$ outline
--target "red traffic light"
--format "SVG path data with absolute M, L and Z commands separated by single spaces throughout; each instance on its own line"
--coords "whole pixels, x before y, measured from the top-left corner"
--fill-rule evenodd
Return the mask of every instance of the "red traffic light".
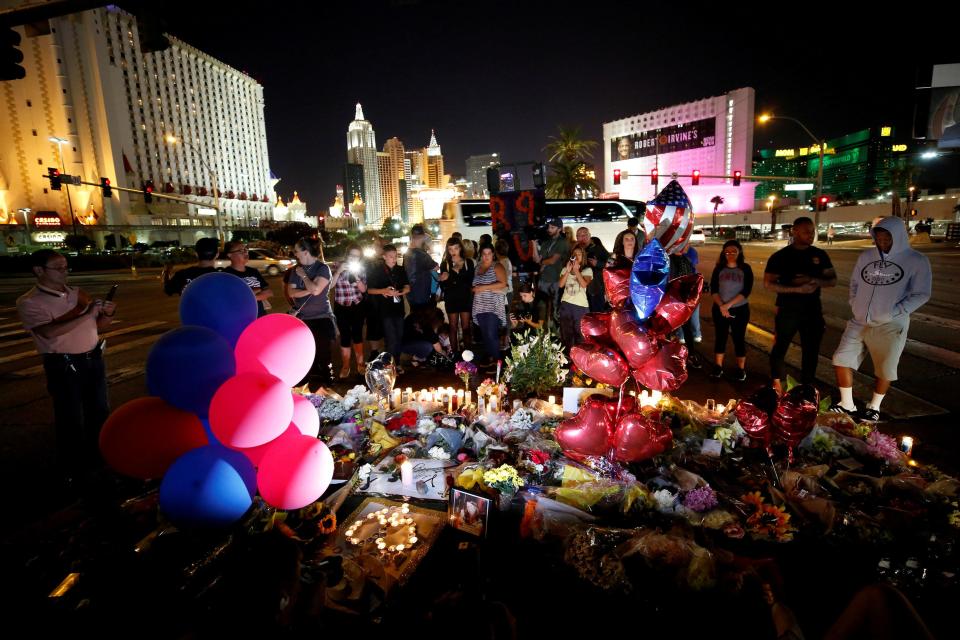
M 737 170 L 733 172 L 733 186 L 740 186 L 742 174 L 742 172 L 738 170 Z
M 614 169 L 613 172 L 613 184 L 618 186 L 621 182 L 621 170 L 619 169 Z
M 658 184 L 658 169 L 654 168 L 651 172 L 651 184 L 656 185 Z
M 695 185 L 699 185 L 701 172 L 697 169 L 695 169 L 692 173 L 692 185 L 697 186 Z

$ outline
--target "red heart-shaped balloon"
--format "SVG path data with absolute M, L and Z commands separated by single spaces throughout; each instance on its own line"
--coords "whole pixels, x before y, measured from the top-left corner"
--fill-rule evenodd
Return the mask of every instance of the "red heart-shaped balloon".
M 685 346 L 677 342 L 661 342 L 658 352 L 640 368 L 632 370 L 632 375 L 638 384 L 651 390 L 668 391 L 673 391 L 679 388 L 687 379 L 686 361 L 688 353 Z
M 791 449 L 801 442 L 812 429 L 817 420 L 819 400 L 819 391 L 811 384 L 802 384 L 794 387 L 782 396 L 778 405 L 771 418 L 771 423 L 774 435 Z
M 570 355 L 571 359 L 578 368 L 590 377 L 599 382 L 613 386 L 618 387 L 626 380 L 629 373 L 629 369 L 626 360 L 617 352 L 609 347 L 591 342 L 584 342 L 571 348 Z
M 585 339 L 591 339 L 596 342 L 600 342 L 609 341 L 610 331 L 611 312 L 590 312 L 583 316 L 580 324 L 581 332 Z
M 763 387 L 756 391 L 747 398 L 739 401 L 734 411 L 738 422 L 750 438 L 768 448 L 771 441 L 770 417 L 776 409 L 779 400 L 775 390 L 770 387 Z
M 620 410 L 618 416 L 617 407 L 620 398 L 616 396 L 611 397 L 602 395 L 596 395 L 590 396 L 590 398 L 600 400 L 604 402 L 608 421 L 611 428 L 611 437 L 613 427 L 617 424 L 619 417 L 627 413 L 637 410 L 637 400 L 635 396 L 628 394 L 624 394 Z
M 673 434 L 669 427 L 661 423 L 649 419 L 642 414 L 633 412 L 625 415 L 618 422 L 613 441 L 613 451 L 614 459 L 620 462 L 636 462 L 648 459 L 660 454 L 667 450 L 672 444 Z
M 689 320 L 698 305 L 703 287 L 703 276 L 697 273 L 677 277 L 670 281 L 664 294 L 649 321 L 649 327 L 651 332 L 658 335 L 666 335 L 678 329 Z
M 609 302 L 614 309 L 621 309 L 630 299 L 630 285 L 631 267 L 617 269 L 604 269 L 602 272 L 605 288 Z
M 556 440 L 563 450 L 570 451 L 589 456 L 601 456 L 606 454 L 609 448 L 610 433 L 612 429 L 607 417 L 606 400 L 594 397 L 585 400 L 578 413 L 574 416 L 561 422 L 555 433 Z
M 655 338 L 650 335 L 636 313 L 632 309 L 615 310 L 611 313 L 610 328 L 610 337 L 623 353 L 631 369 L 640 368 L 656 355 L 659 347 Z

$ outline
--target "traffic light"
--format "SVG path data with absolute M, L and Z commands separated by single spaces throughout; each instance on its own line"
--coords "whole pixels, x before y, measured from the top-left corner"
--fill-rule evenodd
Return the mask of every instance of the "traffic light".
M 657 168 L 653 168 L 651 172 L 651 184 L 656 185 L 658 184 L 658 173 L 659 173 Z
M 0 81 L 21 79 L 25 77 L 25 70 L 20 64 L 24 58 L 23 54 L 19 48 L 21 41 L 21 37 L 19 33 L 11 28 L 2 28 L 0 31 Z
M 61 182 L 62 178 L 59 170 L 53 167 L 48 167 L 47 177 L 50 181 L 50 186 L 51 190 L 61 190 Z
M 742 174 L 742 172 L 738 170 L 737 170 L 733 172 L 733 186 L 740 186 Z
M 148 180 L 143 183 L 143 187 L 142 187 L 144 202 L 147 203 L 152 203 L 152 195 L 154 191 L 154 184 L 152 180 Z
M 825 211 L 827 208 L 828 196 L 821 196 L 818 201 L 818 206 L 817 211 Z
M 911 217 L 916 217 L 918 214 L 918 210 L 916 209 L 911 209 L 910 212 Z
M 621 170 L 619 169 L 614 169 L 613 172 L 613 184 L 618 186 L 621 182 Z
M 102 195 L 104 199 L 111 198 L 112 194 L 111 184 L 109 179 L 101 176 L 100 180 L 100 184 L 102 191 Z
M 694 169 L 692 175 L 692 185 L 695 186 L 699 185 L 701 172 L 697 169 Z

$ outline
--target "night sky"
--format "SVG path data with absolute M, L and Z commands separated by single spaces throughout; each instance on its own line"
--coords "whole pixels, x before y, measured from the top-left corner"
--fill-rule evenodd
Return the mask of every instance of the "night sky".
M 442 147 L 447 174 L 463 175 L 466 156 L 499 151 L 506 161 L 544 160 L 542 149 L 560 124 L 581 126 L 584 136 L 600 141 L 604 122 L 749 86 L 757 90 L 757 108 L 798 118 L 820 137 L 835 137 L 875 124 L 894 124 L 899 142 L 910 139 L 916 81 L 934 63 L 960 62 L 955 33 L 949 33 L 946 14 L 939 22 L 916 2 L 892 15 L 877 4 L 865 9 L 869 14 L 844 17 L 834 12 L 837 4 L 793 4 L 804 16 L 785 16 L 776 3 L 755 11 L 728 2 L 715 9 L 652 9 L 644 2 L 457 2 L 422 0 L 308 3 L 258 2 L 206 3 L 177 1 L 162 3 L 163 29 L 255 78 L 264 86 L 270 165 L 281 181 L 276 187 L 286 198 L 295 188 L 314 212 L 330 204 L 345 163 L 346 131 L 358 100 L 375 128 L 379 150 L 387 139 L 397 135 L 409 149 L 427 145 L 432 127 Z M 789 146 L 805 142 L 806 136 L 787 121 L 756 130 L 754 147 Z M 602 148 L 595 157 L 602 172 Z

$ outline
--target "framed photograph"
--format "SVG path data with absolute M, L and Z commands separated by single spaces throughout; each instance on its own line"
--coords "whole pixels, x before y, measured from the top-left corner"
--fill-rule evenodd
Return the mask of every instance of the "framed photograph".
M 451 492 L 448 510 L 448 523 L 455 528 L 481 538 L 486 537 L 491 507 L 491 499 L 483 496 L 453 487 Z

